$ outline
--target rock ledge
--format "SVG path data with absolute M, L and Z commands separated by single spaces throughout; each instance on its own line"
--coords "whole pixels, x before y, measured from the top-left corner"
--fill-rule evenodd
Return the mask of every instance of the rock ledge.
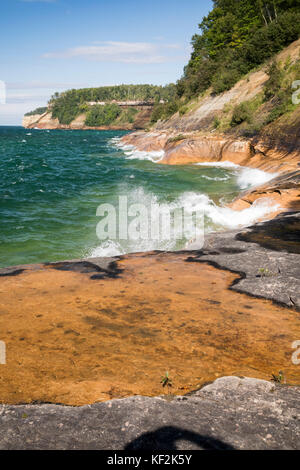
M 152 398 L 137 396 L 77 408 L 55 405 L 0 406 L 0 449 L 60 449 L 165 450 L 216 449 L 224 450 L 237 449 L 300 449 L 300 415 L 299 410 L 300 388 L 274 384 L 266 381 L 251 378 L 223 377 L 188 396 L 178 397 L 165 396 Z

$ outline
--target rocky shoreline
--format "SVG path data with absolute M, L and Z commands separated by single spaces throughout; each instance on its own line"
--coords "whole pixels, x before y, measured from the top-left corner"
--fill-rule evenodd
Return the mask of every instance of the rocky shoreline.
M 265 93 L 270 74 L 266 63 L 239 81 L 229 90 L 216 95 L 211 89 L 187 102 L 180 101 L 178 111 L 167 119 L 159 120 L 151 130 L 134 132 L 123 137 L 121 142 L 142 151 L 165 151 L 159 164 L 187 164 L 211 162 L 224 162 L 274 173 L 274 179 L 242 193 L 229 206 L 237 212 L 265 200 L 273 210 L 266 218 L 242 229 L 208 234 L 201 249 L 191 243 L 188 250 L 173 252 L 158 251 L 132 254 L 110 258 L 94 258 L 0 268 L 1 313 L 0 318 L 1 339 L 7 347 L 7 364 L 0 366 L 0 449 L 113 449 L 137 450 L 244 449 L 300 449 L 300 364 L 292 359 L 300 339 L 300 184 L 299 107 L 270 119 L 276 96 L 266 100 Z M 141 111 L 133 125 L 92 128 L 85 126 L 85 113 L 81 114 L 69 125 L 61 125 L 48 111 L 42 115 L 24 116 L 24 128 L 122 130 L 146 129 L 151 120 L 151 110 Z M 288 69 L 299 60 L 300 38 L 274 56 L 289 81 L 299 78 Z M 250 105 L 249 116 L 236 125 L 232 119 L 236 108 L 241 105 Z M 163 387 L 166 370 L 170 386 Z
M 250 376 L 266 380 L 283 369 L 288 384 L 300 385 L 299 367 L 291 362 L 292 343 L 300 338 L 300 245 L 299 241 L 300 225 L 299 212 L 289 212 L 242 230 L 211 234 L 207 237 L 203 248 L 180 252 L 156 252 L 132 254 L 111 258 L 95 258 L 36 265 L 17 266 L 0 270 L 1 296 L 6 300 L 0 319 L 1 339 L 6 342 L 10 360 L 0 373 L 0 402 L 13 404 L 39 402 L 63 403 L 77 406 L 135 395 L 159 395 L 161 388 L 159 377 L 168 369 L 175 381 L 171 392 L 178 395 L 192 391 L 207 383 L 225 375 Z
M 166 153 L 161 163 L 187 163 L 188 157 L 194 161 L 228 161 L 280 174 L 263 186 L 241 194 L 231 205 L 237 210 L 245 208 L 261 197 L 273 198 L 282 208 L 269 219 L 243 229 L 207 235 L 203 248 L 173 253 L 161 252 L 142 253 L 111 258 L 98 258 L 4 268 L 0 270 L 1 294 L 6 300 L 0 320 L 1 338 L 7 344 L 9 361 L 0 374 L 0 449 L 111 449 L 140 450 L 167 449 L 298 449 L 300 440 L 299 411 L 299 366 L 291 362 L 293 342 L 300 339 L 300 230 L 298 157 L 267 156 L 249 143 L 240 141 L 225 142 L 218 138 L 192 136 L 182 139 L 165 132 L 147 134 L 139 132 L 125 136 L 123 142 L 147 151 L 164 149 Z M 169 394 L 163 395 L 159 377 L 169 370 L 174 384 Z M 280 370 L 284 370 L 284 383 L 277 384 L 268 380 Z
M 151 151 L 164 150 L 165 154 L 159 163 L 164 164 L 186 164 L 204 162 L 221 162 L 228 161 L 241 166 L 246 166 L 259 169 L 270 172 L 284 172 L 295 171 L 299 166 L 299 149 L 295 147 L 294 151 L 283 151 L 277 148 L 269 147 L 261 141 L 248 140 L 231 136 L 190 133 L 181 134 L 177 131 L 160 131 L 154 130 L 151 132 L 138 131 L 125 135 L 122 139 L 122 143 L 132 145 L 138 149 L 136 150 Z
M 230 162 L 241 166 L 258 169 L 267 172 L 275 173 L 278 175 L 267 183 L 248 191 L 242 192 L 230 205 L 231 209 L 238 210 L 245 209 L 261 198 L 267 198 L 271 206 L 280 206 L 271 213 L 273 217 L 285 210 L 300 210 L 300 170 L 299 149 L 295 148 L 290 151 L 285 151 L 268 147 L 266 143 L 260 142 L 255 143 L 251 140 L 237 139 L 227 136 L 196 135 L 193 133 L 182 135 L 175 132 L 154 130 L 148 133 L 140 131 L 125 135 L 122 139 L 122 143 L 134 146 L 137 150 L 146 151 L 153 151 L 164 150 L 164 155 L 158 163 L 175 165 L 210 162 Z

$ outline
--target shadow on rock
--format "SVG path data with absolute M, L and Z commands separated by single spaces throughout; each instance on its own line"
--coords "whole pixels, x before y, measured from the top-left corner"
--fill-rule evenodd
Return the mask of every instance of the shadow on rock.
M 280 214 L 273 219 L 262 223 L 253 225 L 248 231 L 242 232 L 236 235 L 237 240 L 257 243 L 265 248 L 277 251 L 286 251 L 293 253 L 300 254 L 300 212 L 297 211 Z
M 153 432 L 144 433 L 139 437 L 128 444 L 124 449 L 127 451 L 140 450 L 220 450 L 234 450 L 234 448 L 230 445 L 212 437 L 202 435 L 186 430 L 175 427 L 169 426 L 160 428 Z M 184 449 L 183 448 L 182 443 L 179 449 L 177 448 L 176 443 L 178 441 L 185 441 L 184 445 Z

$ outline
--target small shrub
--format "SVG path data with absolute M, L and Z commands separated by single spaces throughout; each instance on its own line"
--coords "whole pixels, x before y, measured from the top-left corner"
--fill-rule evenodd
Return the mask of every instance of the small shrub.
M 139 111 L 135 108 L 128 108 L 127 110 L 123 110 L 119 117 L 118 122 L 125 123 L 130 123 L 130 124 L 134 123 L 136 116 L 137 115 Z
M 281 371 L 279 371 L 278 375 L 274 374 L 272 374 L 272 376 L 271 380 L 275 382 L 276 383 L 282 384 L 285 380 L 285 377 L 283 372 Z
M 176 136 L 169 139 L 168 138 L 167 144 L 173 143 L 176 142 L 183 140 L 187 138 L 185 135 L 180 134 Z
M 187 106 L 183 106 L 179 108 L 179 112 L 180 116 L 182 116 L 186 114 L 188 110 L 188 107 Z
M 215 117 L 213 121 L 213 125 L 214 129 L 218 129 L 220 126 L 221 122 L 219 118 L 217 117 Z
M 168 387 L 168 388 L 172 387 L 173 383 L 172 385 L 172 380 L 169 376 L 169 372 L 166 372 L 164 376 L 161 377 L 161 379 L 160 383 L 161 383 L 163 388 Z
M 255 136 L 258 134 L 259 134 L 265 123 L 266 122 L 262 121 L 260 122 L 252 123 L 248 126 L 245 128 L 241 130 L 241 135 L 245 137 L 250 138 Z
M 234 107 L 232 118 L 230 123 L 231 127 L 234 127 L 246 121 L 249 123 L 251 122 L 251 113 L 249 107 L 246 103 L 242 103 Z
M 270 66 L 267 72 L 269 76 L 269 78 L 265 85 L 264 90 L 264 97 L 266 101 L 271 99 L 272 98 L 277 95 L 281 87 L 282 77 L 282 72 L 275 61 L 270 65 Z
M 155 105 L 151 115 L 150 121 L 153 123 L 154 123 L 162 119 L 163 119 L 164 111 L 164 105 L 160 104 L 156 105 Z
M 178 101 L 173 101 L 163 104 L 159 104 L 155 105 L 151 116 L 151 122 L 153 123 L 158 121 L 159 120 L 163 120 L 167 119 L 177 112 L 179 109 L 179 105 Z
M 297 106 L 292 103 L 291 96 L 291 89 L 292 88 L 288 87 L 284 90 L 280 90 L 278 94 L 273 101 L 274 101 L 273 106 L 273 108 L 269 114 L 264 124 L 268 124 L 276 120 L 283 115 L 294 110 Z
M 292 63 L 291 57 L 289 54 L 284 64 L 284 69 L 287 70 L 288 70 Z
M 213 92 L 217 94 L 219 94 L 232 88 L 237 81 L 241 78 L 241 74 L 238 70 L 230 69 L 232 70 L 228 70 L 222 71 L 215 76 L 212 80 L 212 84 Z
M 258 272 L 259 272 L 260 277 L 263 277 L 261 278 L 266 277 L 271 275 L 271 274 L 268 268 L 259 268 Z

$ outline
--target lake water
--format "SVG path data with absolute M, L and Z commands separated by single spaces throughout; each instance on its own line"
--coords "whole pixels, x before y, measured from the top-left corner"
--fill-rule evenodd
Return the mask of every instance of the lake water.
M 101 218 L 96 215 L 97 207 L 105 203 L 117 205 L 120 196 L 126 196 L 129 204 L 139 203 L 148 208 L 168 207 L 172 210 L 184 207 L 189 212 L 198 209 L 205 211 L 205 231 L 228 229 L 249 224 L 269 210 L 268 206 L 258 204 L 239 213 L 225 207 L 240 191 L 267 180 L 270 176 L 258 170 L 245 169 L 228 163 L 216 165 L 209 164 L 173 166 L 161 165 L 157 163 L 162 156 L 161 152 L 139 152 L 132 148 L 121 144 L 120 139 L 126 132 L 118 131 L 92 131 L 30 130 L 19 127 L 0 127 L 0 266 L 99 256 L 109 256 L 131 252 L 158 249 L 174 250 L 184 248 L 188 242 L 189 234 L 180 240 L 170 239 L 125 240 L 115 239 L 99 240 L 95 230 Z

